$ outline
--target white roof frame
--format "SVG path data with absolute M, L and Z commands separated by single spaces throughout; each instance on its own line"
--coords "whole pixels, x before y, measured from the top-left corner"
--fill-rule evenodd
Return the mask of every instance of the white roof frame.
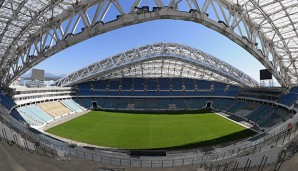
M 69 75 L 56 81 L 54 85 L 61 86 L 71 86 L 78 83 L 93 80 L 109 78 L 138 77 L 182 77 L 220 81 L 231 84 L 237 84 L 241 86 L 245 86 L 254 87 L 258 86 L 258 82 L 241 71 L 234 67 L 217 58 L 199 50 L 184 45 L 172 43 L 157 43 L 155 44 L 147 45 L 124 52 L 102 60 L 76 71 Z
M 59 0 L 55 1 L 41 0 L 5 0 L 0 2 L 0 77 L 1 85 L 7 86 L 14 80 L 34 66 L 54 54 L 63 50 L 68 47 L 100 34 L 129 25 L 160 19 L 172 19 L 190 21 L 199 23 L 220 33 L 233 41 L 248 51 L 268 69 L 283 87 L 292 86 L 298 84 L 298 73 L 297 69 L 298 63 L 298 40 L 296 27 L 298 27 L 298 2 L 294 0 L 202 0 L 172 0 L 169 2 L 166 0 L 155 0 L 148 4 L 149 10 L 145 7 L 140 6 L 145 3 L 141 0 L 133 0 L 129 1 L 121 0 Z M 111 8 L 115 7 L 116 13 Z M 92 8 L 96 12 L 90 12 Z

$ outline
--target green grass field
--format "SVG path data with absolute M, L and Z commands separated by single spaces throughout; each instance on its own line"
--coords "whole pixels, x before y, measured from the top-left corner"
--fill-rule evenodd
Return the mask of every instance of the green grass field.
M 189 148 L 222 143 L 250 136 L 256 133 L 213 113 L 196 114 L 192 113 L 188 114 L 169 114 L 165 113 L 159 114 L 140 114 L 122 113 L 99 111 L 91 111 L 91 112 L 50 129 L 46 130 L 46 132 L 77 141 L 100 146 L 124 149 L 166 149 Z

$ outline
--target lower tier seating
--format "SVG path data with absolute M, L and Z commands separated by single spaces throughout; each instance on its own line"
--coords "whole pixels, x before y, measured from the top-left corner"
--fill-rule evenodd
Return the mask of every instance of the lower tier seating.
M 38 104 L 38 106 L 46 112 L 48 113 L 55 118 L 63 115 L 72 112 L 72 111 L 63 105 L 58 101 L 54 101 L 50 102 L 47 102 Z
M 75 112 L 79 112 L 83 110 L 85 108 L 81 106 L 72 100 L 71 99 L 67 99 L 65 100 L 61 100 L 60 102 L 69 109 Z
M 269 127 L 285 121 L 291 117 L 290 113 L 281 108 L 271 106 L 267 104 L 260 104 L 251 102 L 239 101 L 235 99 L 219 98 L 146 98 L 121 98 L 117 97 L 113 98 L 109 97 L 101 97 L 83 98 L 78 98 L 56 101 L 46 102 L 35 105 L 22 106 L 16 109 L 11 115 L 17 119 L 28 123 L 35 126 L 42 125 L 59 116 L 73 112 L 79 112 L 86 108 L 88 109 L 95 108 L 114 110 L 145 110 L 149 111 L 158 110 L 180 110 L 180 111 L 205 109 L 207 106 L 216 110 L 232 113 L 240 117 L 243 117 L 257 124 L 261 127 Z

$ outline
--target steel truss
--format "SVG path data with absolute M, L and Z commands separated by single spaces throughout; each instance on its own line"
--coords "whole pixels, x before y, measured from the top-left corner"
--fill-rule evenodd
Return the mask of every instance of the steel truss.
M 55 85 L 60 86 L 70 86 L 84 81 L 108 78 L 137 77 L 183 77 L 201 79 L 214 80 L 232 84 L 237 84 L 243 86 L 258 86 L 258 84 L 255 80 L 236 68 L 206 53 L 188 46 L 172 43 L 158 43 L 156 44 L 148 45 L 133 49 L 99 61 L 77 71 L 55 82 Z
M 227 37 L 248 51 L 268 69 L 269 69 L 282 86 L 291 86 L 298 83 L 297 63 L 298 47 L 297 27 L 298 17 L 298 2 L 293 0 L 268 0 L 264 1 L 254 0 L 163 0 L 152 0 L 148 1 L 136 0 L 127 1 L 123 0 L 57 0 L 53 1 L 41 0 L 4 0 L 0 5 L 0 78 L 1 84 L 7 86 L 15 79 L 35 65 L 58 52 L 68 47 L 100 34 L 126 26 L 153 20 L 162 19 L 172 19 L 190 21 L 199 23 L 216 31 Z

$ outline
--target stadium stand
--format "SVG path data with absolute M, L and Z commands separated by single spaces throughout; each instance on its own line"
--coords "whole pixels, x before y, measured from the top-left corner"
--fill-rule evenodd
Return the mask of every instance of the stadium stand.
M 72 100 L 70 99 L 66 99 L 68 100 L 61 100 L 60 102 L 69 109 L 75 112 L 81 112 L 84 108 L 76 103 Z
M 169 100 L 167 99 L 160 99 L 159 102 L 159 109 L 164 110 L 168 110 L 169 108 Z
M 233 99 L 211 98 L 115 98 L 111 97 L 107 98 L 100 97 L 96 98 L 85 98 L 75 99 L 76 102 L 83 106 L 92 106 L 92 101 L 96 101 L 98 106 L 103 109 L 116 110 L 194 110 L 205 109 L 207 102 L 211 102 L 214 110 L 224 111 L 229 113 L 234 114 L 240 117 L 244 117 L 253 122 L 257 124 L 261 127 L 265 127 L 272 126 L 276 124 L 286 120 L 292 115 L 286 111 L 282 109 L 276 109 L 271 106 L 263 104 L 259 104 L 251 102 L 240 101 Z
M 219 110 L 223 111 L 227 111 L 228 108 L 236 103 L 236 101 L 231 99 L 215 99 L 212 104 L 212 107 Z
M 2 104 L 5 108 L 9 110 L 13 108 L 15 105 L 16 107 L 16 103 L 0 88 L 0 104 Z
M 48 114 L 39 108 L 38 106 L 34 105 L 27 105 L 29 106 L 24 106 L 17 108 L 17 111 L 14 111 L 12 114 L 16 119 L 20 120 L 24 120 L 31 125 L 35 126 L 42 125 L 54 119 L 53 118 L 53 117 Z
M 273 112 L 273 106 L 238 100 L 234 98 L 239 96 L 253 98 L 269 100 L 273 102 L 279 102 L 288 106 L 295 102 L 297 97 L 295 93 L 298 91 L 297 88 L 292 88 L 287 95 L 285 95 L 280 98 L 282 90 L 274 89 L 262 89 L 244 88 L 219 82 L 193 79 L 187 78 L 124 78 L 120 79 L 109 79 L 86 83 L 81 83 L 77 85 L 78 89 L 84 91 L 78 91 L 76 102 L 85 107 L 88 108 L 92 107 L 92 101 L 96 102 L 98 107 L 100 108 L 112 110 L 126 110 L 130 109 L 139 110 L 196 110 L 205 108 L 208 101 L 212 103 L 212 108 L 216 110 L 222 111 L 244 117 L 262 127 L 271 126 L 287 119 L 290 114 L 287 111 L 281 110 L 283 116 Z M 266 95 L 258 95 L 259 91 L 265 92 Z
M 47 113 L 42 110 L 42 109 L 35 105 L 28 105 L 30 106 L 26 106 L 31 112 L 32 113 L 42 119 L 43 121 L 48 122 L 52 120 L 54 118 Z
M 260 90 L 249 88 L 241 88 L 237 86 L 214 81 L 201 80 L 186 78 L 120 78 L 115 79 L 107 79 L 80 83 L 75 86 L 76 90 L 73 99 L 62 99 L 59 101 L 42 103 L 37 106 L 33 105 L 18 108 L 18 112 L 13 112 L 11 115 L 17 119 L 23 121 L 28 121 L 28 123 L 36 125 L 45 123 L 52 119 L 71 112 L 79 112 L 85 109 L 95 108 L 113 110 L 198 110 L 206 108 L 208 102 L 214 110 L 221 111 L 243 117 L 255 123 L 261 127 L 267 127 L 275 125 L 290 118 L 291 114 L 284 109 L 276 108 L 267 104 L 266 105 L 251 101 L 252 102 L 245 101 L 246 95 L 250 98 L 255 97 L 268 100 L 269 98 L 273 103 L 275 102 L 289 105 L 288 101 L 294 103 L 296 100 L 297 87 L 290 89 L 288 93 L 279 98 L 276 98 L 282 90 L 271 89 L 267 90 Z M 258 96 L 257 91 L 267 92 L 268 96 Z M 241 99 L 236 98 L 241 95 Z M 50 118 L 45 117 L 50 114 Z M 43 114 L 36 115 L 38 112 Z M 10 107 L 15 105 L 11 103 Z
M 118 79 L 115 80 L 111 79 L 106 80 L 102 80 L 86 83 L 81 83 L 77 85 L 78 89 L 77 94 L 79 96 L 140 96 L 187 96 L 185 97 L 194 96 L 236 96 L 239 88 L 237 86 L 231 85 L 226 84 L 218 82 L 211 82 L 204 80 L 200 80 L 185 78 L 123 78 L 122 80 Z
M 26 107 L 21 107 L 17 109 L 18 112 L 25 121 L 29 124 L 33 126 L 40 126 L 44 124 L 46 122 L 44 121 L 38 117 Z
M 273 87 L 269 88 L 254 88 L 244 87 L 239 89 L 239 93 L 238 96 L 243 97 L 245 97 L 257 99 L 261 99 L 273 101 L 277 101 L 284 92 L 286 90 L 283 88 L 277 88 Z
M 251 110 L 243 109 L 245 108 L 239 110 L 234 113 L 233 114 L 239 117 L 245 117 L 249 115 L 252 111 Z
M 20 114 L 17 110 L 13 110 L 15 111 L 12 111 L 10 115 L 17 120 L 21 122 L 26 122 L 26 121 Z
M 297 75 L 297 44 L 298 2 L 293 0 L 243 1 L 234 0 L 212 1 L 169 1 L 159 0 L 150 3 L 138 0 L 125 2 L 116 0 L 108 1 L 35 1 L 31 0 L 19 1 L 2 0 L 0 4 L 1 17 L 0 56 L 1 60 L 0 83 L 4 91 L 0 90 L 0 136 L 1 156 L 1 170 L 17 169 L 22 170 L 88 170 L 148 170 L 152 168 L 160 170 L 233 170 L 297 170 L 298 153 L 297 136 L 298 120 L 297 113 L 298 87 L 289 87 L 298 84 Z M 55 118 L 65 114 L 83 111 L 84 107 L 114 110 L 197 110 L 210 108 L 229 118 L 239 119 L 250 126 L 244 119 L 262 128 L 255 137 L 238 142 L 229 142 L 231 145 L 219 144 L 214 145 L 208 142 L 208 147 L 187 149 L 151 151 L 134 151 L 111 149 L 78 144 L 71 144 L 44 134 L 41 127 L 37 129 L 27 126 L 43 126 Z M 136 48 L 105 59 L 71 74 L 55 82 L 56 86 L 72 86 L 76 83 L 80 84 L 63 91 L 55 90 L 45 93 L 33 90 L 26 95 L 11 91 L 9 86 L 15 86 L 22 80 L 17 78 L 44 60 L 71 46 L 80 43 L 97 35 L 130 25 L 153 21 L 157 19 L 171 19 L 195 22 L 222 34 L 251 54 L 267 69 L 269 76 L 260 77 L 262 87 L 264 78 L 274 76 L 282 88 L 263 88 L 252 78 L 221 60 L 215 60 L 213 56 L 188 46 L 171 43 L 157 43 Z M 101 163 L 96 164 L 83 161 L 83 166 L 77 158 L 90 159 Z M 129 76 L 145 77 L 152 76 L 161 78 L 118 78 Z M 151 127 L 144 135 L 160 131 Z M 184 77 L 201 78 L 226 82 L 199 80 Z M 19 152 L 8 146 L 18 145 Z M 177 138 L 183 139 L 183 135 L 190 132 L 182 132 Z M 141 138 L 132 132 L 136 142 Z M 53 160 L 41 158 L 49 154 Z M 58 160 L 67 164 L 61 168 Z M 166 132 L 160 139 L 168 139 Z M 273 80 L 269 80 L 269 86 L 273 86 Z M 14 101 L 8 95 L 15 94 Z M 131 37 L 139 39 L 134 33 Z M 80 132 L 92 132 L 92 127 L 87 131 Z M 34 83 L 34 74 L 30 77 Z M 21 122 L 15 121 L 9 114 Z M 125 130 L 119 129 L 117 124 L 113 129 Z M 139 153 L 152 154 L 143 156 Z M 213 131 L 206 129 L 211 135 Z M 177 78 L 162 78 L 165 76 Z M 122 137 L 116 140 L 122 142 Z M 90 82 L 80 83 L 91 79 Z M 40 155 L 32 156 L 35 152 Z M 236 86 L 228 83 L 240 84 Z M 215 120 L 211 120 L 210 127 Z M 66 119 L 72 119 L 75 115 Z M 159 155 L 155 158 L 154 153 Z M 293 156 L 295 160 L 290 161 Z M 153 142 L 152 138 L 148 141 Z
M 278 101 L 278 102 L 287 106 L 291 106 L 297 101 L 298 97 L 298 87 L 295 87 L 291 88 L 288 92 L 281 96 L 279 100 Z
M 222 111 L 224 114 L 229 113 L 228 118 L 241 122 L 250 122 L 253 127 L 264 131 L 269 130 L 283 122 L 287 121 L 292 115 L 287 109 L 276 104 L 283 100 L 283 98 L 288 98 L 294 105 L 297 97 L 293 97 L 297 90 L 293 89 L 289 90 L 288 93 L 274 100 L 273 95 L 264 96 L 260 97 L 255 94 L 255 90 L 251 90 L 253 95 L 249 94 L 247 98 L 243 92 L 238 98 L 242 88 L 232 85 L 211 81 L 181 78 L 125 78 L 121 79 L 112 79 L 93 81 L 85 83 L 81 83 L 76 86 L 77 89 L 76 94 L 49 102 L 38 103 L 38 105 L 32 104 L 24 104 L 12 111 L 11 115 L 20 122 L 29 124 L 31 127 L 40 129 L 47 123 L 60 116 L 69 113 L 79 112 L 85 109 L 97 108 L 101 110 L 136 111 L 141 112 L 145 111 L 152 112 L 159 110 L 166 111 L 194 111 L 206 109 L 207 105 L 215 111 Z M 178 155 L 176 151 L 173 154 L 167 153 L 167 160 L 173 156 L 177 160 L 180 158 L 189 158 L 193 152 Z M 212 150 L 217 151 L 216 146 L 209 146 L 199 149 L 206 152 Z M 227 142 L 227 149 L 238 148 L 237 143 L 230 147 Z M 255 142 L 248 141 L 249 144 L 254 144 Z M 110 155 L 115 156 L 114 150 Z M 257 142 L 259 138 L 253 137 Z M 292 96 L 286 97 L 289 93 Z
M 229 96 L 237 96 L 239 92 L 239 87 L 232 85 L 228 85 L 226 91 L 226 95 Z
M 37 106 L 38 106 L 43 110 L 48 113 L 55 118 L 58 117 L 59 117 L 66 114 L 71 113 L 71 110 L 70 110 L 64 106 L 58 101 L 51 101 L 53 102 L 48 102 L 37 104 Z
M 75 99 L 72 99 L 81 106 L 83 106 L 83 107 L 88 109 L 92 107 L 91 100 L 92 102 L 92 98 L 79 98 Z
M 272 110 L 272 107 L 271 106 L 263 105 L 259 107 L 247 116 L 246 118 L 255 122 L 257 122 L 268 113 Z
M 227 112 L 232 113 L 236 113 L 234 112 L 238 111 L 244 107 L 247 103 L 242 101 L 238 101 L 233 105 L 229 107 L 231 108 L 227 109 Z

